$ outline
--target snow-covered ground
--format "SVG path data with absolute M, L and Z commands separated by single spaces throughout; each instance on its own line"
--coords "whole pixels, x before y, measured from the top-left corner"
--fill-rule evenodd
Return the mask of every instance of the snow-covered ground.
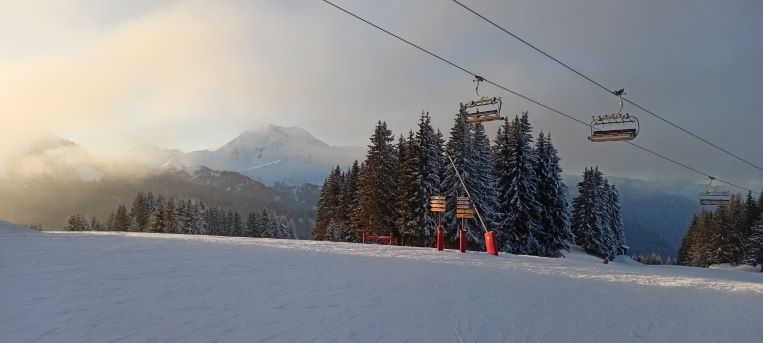
M 563 260 L 510 255 L 490 256 L 483 253 L 437 252 L 429 249 L 321 242 L 126 233 L 37 233 L 0 222 L 0 342 L 424 342 L 763 342 L 763 274 L 671 266 L 644 266 L 622 258 L 608 265 L 575 251 Z

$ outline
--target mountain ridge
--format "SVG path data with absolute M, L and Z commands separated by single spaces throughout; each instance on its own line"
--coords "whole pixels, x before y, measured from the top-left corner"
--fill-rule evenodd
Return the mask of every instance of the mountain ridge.
M 272 185 L 279 182 L 297 185 L 304 183 L 320 184 L 333 166 L 339 165 L 345 167 L 350 165 L 354 160 L 362 158 L 365 152 L 362 147 L 330 145 L 317 138 L 306 130 L 295 126 L 285 127 L 271 124 L 251 131 L 245 131 L 216 149 L 208 149 L 185 152 L 175 149 L 166 149 L 149 146 L 139 146 L 132 150 L 130 154 L 138 154 L 137 160 L 152 168 L 175 168 L 189 170 L 204 166 L 214 169 L 236 171 L 266 184 Z

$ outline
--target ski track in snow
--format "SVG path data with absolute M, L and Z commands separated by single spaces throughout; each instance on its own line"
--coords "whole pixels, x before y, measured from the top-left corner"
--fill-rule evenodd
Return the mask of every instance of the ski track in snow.
M 763 274 L 670 266 L 644 266 L 620 258 L 606 266 L 595 258 L 574 251 L 564 260 L 510 255 L 496 257 L 477 252 L 461 254 L 456 251 L 437 252 L 432 249 L 305 241 L 134 233 L 39 233 L 0 224 L 0 342 L 485 342 L 763 342 L 763 327 L 754 322 L 763 316 Z

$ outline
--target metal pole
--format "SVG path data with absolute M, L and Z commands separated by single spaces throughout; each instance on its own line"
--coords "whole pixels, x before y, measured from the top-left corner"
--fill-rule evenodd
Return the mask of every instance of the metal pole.
M 453 160 L 446 150 L 445 154 L 448 158 L 462 186 L 470 200 L 471 202 L 471 196 L 468 189 Z M 485 232 L 489 232 L 488 231 L 480 214 L 478 208 L 477 210 L 477 206 L 474 206 L 475 213 L 476 213 L 479 220 Z

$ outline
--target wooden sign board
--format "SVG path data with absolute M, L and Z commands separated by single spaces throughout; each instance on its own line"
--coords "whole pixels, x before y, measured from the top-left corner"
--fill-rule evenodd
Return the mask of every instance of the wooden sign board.
M 433 212 L 445 212 L 446 204 L 446 197 L 443 195 L 435 195 L 430 197 L 430 210 Z
M 456 217 L 459 219 L 470 219 L 475 217 L 475 213 L 474 210 L 470 209 L 462 209 L 460 208 L 456 210 Z
M 457 200 L 457 209 L 470 209 L 472 208 L 470 199 L 467 197 L 458 197 Z

